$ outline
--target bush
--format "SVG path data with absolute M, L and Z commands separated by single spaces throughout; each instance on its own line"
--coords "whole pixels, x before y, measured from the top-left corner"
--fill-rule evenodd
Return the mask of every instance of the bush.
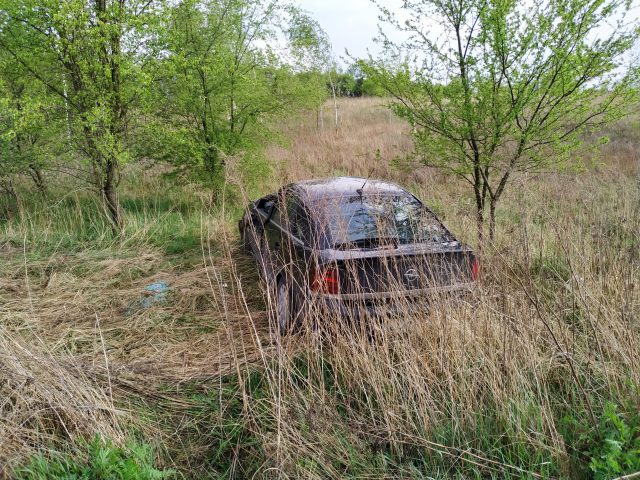
M 615 404 L 608 402 L 599 423 L 599 432 L 600 441 L 591 451 L 590 467 L 594 474 L 594 479 L 603 480 L 640 471 L 640 414 L 637 410 L 632 410 L 628 413 L 618 412 Z
M 131 443 L 125 448 L 118 447 L 108 440 L 104 441 L 97 435 L 91 442 L 81 442 L 81 450 L 75 454 L 67 453 L 54 453 L 50 455 L 36 455 L 27 465 L 17 469 L 14 477 L 19 480 L 51 480 L 59 479 L 90 480 L 98 479 L 105 480 L 156 480 L 174 477 L 174 472 L 170 470 L 157 470 L 154 465 L 154 454 L 152 448 L 145 444 Z

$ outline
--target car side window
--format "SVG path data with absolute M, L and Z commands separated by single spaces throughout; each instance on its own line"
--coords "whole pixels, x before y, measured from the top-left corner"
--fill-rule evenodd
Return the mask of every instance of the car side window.
M 277 200 L 273 202 L 272 211 L 272 212 L 270 216 L 271 221 L 279 225 L 282 225 L 281 212 L 281 210 L 279 202 Z
M 289 192 L 284 191 L 280 191 L 274 200 L 273 207 L 273 213 L 270 215 L 273 222 L 278 224 L 285 230 L 289 230 L 290 227 L 289 222 L 291 218 L 291 205 L 292 197 Z
M 288 222 L 289 222 L 287 226 L 290 232 L 296 237 L 300 238 L 297 222 L 298 206 L 298 199 L 293 195 L 289 195 L 287 198 L 287 206 Z

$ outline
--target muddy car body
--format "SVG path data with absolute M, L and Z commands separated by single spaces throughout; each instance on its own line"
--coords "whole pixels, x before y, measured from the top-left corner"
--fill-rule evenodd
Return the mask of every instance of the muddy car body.
M 425 205 L 409 192 L 394 184 L 382 181 L 350 177 L 336 177 L 326 179 L 305 181 L 286 185 L 277 192 L 251 203 L 238 225 L 245 249 L 254 256 L 267 283 L 275 292 L 276 314 L 279 331 L 284 332 L 299 324 L 310 310 L 318 307 L 339 312 L 343 317 L 357 317 L 376 314 L 380 309 L 391 309 L 397 299 L 420 300 L 437 293 L 470 291 L 478 275 L 478 262 L 471 248 L 460 243 Z

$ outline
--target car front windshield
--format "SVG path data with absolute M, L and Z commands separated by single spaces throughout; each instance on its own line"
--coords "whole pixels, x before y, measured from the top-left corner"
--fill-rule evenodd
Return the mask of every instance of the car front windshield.
M 347 245 L 377 246 L 384 244 L 439 243 L 452 241 L 452 237 L 431 212 L 410 195 L 395 195 L 372 194 L 363 196 L 357 195 L 323 199 L 316 205 L 321 213 L 321 228 L 328 236 L 330 244 L 334 246 Z

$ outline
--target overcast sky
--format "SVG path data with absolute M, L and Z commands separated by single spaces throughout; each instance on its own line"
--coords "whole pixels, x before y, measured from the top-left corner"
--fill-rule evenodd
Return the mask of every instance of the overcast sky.
M 332 43 L 335 57 L 339 59 L 345 56 L 345 49 L 348 49 L 350 54 L 357 58 L 366 57 L 368 48 L 374 55 L 379 52 L 380 48 L 373 40 L 378 34 L 379 15 L 378 8 L 369 0 L 295 0 L 302 8 L 312 14 L 329 36 Z M 640 0 L 631 0 L 632 9 L 627 16 L 626 20 L 638 21 L 640 17 Z M 403 0 L 378 0 L 392 11 L 399 12 Z M 403 37 L 390 26 L 386 25 L 384 30 L 391 38 L 397 40 Z M 629 58 L 638 56 L 638 52 L 631 52 Z M 343 64 L 350 64 L 348 58 Z
M 373 38 L 377 36 L 378 30 L 378 8 L 369 0 L 296 0 L 300 7 L 312 14 L 329 36 L 333 45 L 334 54 L 338 57 L 344 56 L 345 48 L 349 50 L 350 54 L 359 58 L 366 56 L 368 48 L 373 54 L 379 51 L 378 46 L 373 42 Z M 383 0 L 384 5 L 391 8 L 401 5 L 401 0 Z M 391 30 L 388 26 L 385 31 Z

